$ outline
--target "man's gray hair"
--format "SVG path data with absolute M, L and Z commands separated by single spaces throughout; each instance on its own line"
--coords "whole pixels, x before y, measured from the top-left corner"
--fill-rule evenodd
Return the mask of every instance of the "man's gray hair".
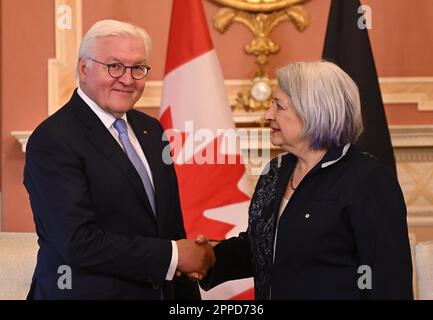
M 129 23 L 115 20 L 102 20 L 95 23 L 87 32 L 84 36 L 81 42 L 79 50 L 79 58 L 89 57 L 92 56 L 92 52 L 94 49 L 95 40 L 102 37 L 114 36 L 117 37 L 133 37 L 143 41 L 146 51 L 147 58 L 149 61 L 152 49 L 152 44 L 151 39 L 147 32 L 143 29 Z
M 312 149 L 323 149 L 333 146 L 341 146 L 355 141 L 362 132 L 363 128 L 359 92 L 355 83 L 340 67 L 330 62 L 322 61 L 314 62 L 299 62 L 287 65 L 277 70 L 277 80 L 280 87 L 290 98 L 297 113 L 304 123 L 304 135 L 310 140 Z

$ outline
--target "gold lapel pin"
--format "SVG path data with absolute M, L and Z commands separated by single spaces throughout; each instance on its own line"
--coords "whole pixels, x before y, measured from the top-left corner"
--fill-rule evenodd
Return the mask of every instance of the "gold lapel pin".
M 143 130 L 143 133 L 146 134 L 148 133 L 147 130 Z

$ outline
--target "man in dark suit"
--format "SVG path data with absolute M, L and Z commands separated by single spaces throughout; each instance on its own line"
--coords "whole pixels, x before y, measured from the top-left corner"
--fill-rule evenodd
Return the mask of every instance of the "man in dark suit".
M 24 183 L 29 195 L 40 246 L 35 270 L 29 295 L 30 299 L 179 299 L 200 298 L 197 284 L 175 274 L 194 272 L 204 274 L 215 260 L 210 245 L 200 245 L 191 240 L 186 240 L 174 167 L 161 156 L 165 145 L 162 138 L 163 130 L 158 120 L 132 109 L 143 93 L 146 75 L 150 69 L 148 65 L 151 43 L 146 31 L 127 23 L 111 20 L 104 20 L 94 24 L 84 37 L 80 46 L 77 70 L 79 85 L 66 105 L 39 125 L 28 141 L 24 174 Z

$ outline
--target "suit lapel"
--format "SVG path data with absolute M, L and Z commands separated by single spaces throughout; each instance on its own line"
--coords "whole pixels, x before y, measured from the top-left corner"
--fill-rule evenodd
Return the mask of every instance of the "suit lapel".
M 78 95 L 79 94 L 74 93 L 72 106 L 74 108 L 74 112 L 85 128 L 87 137 L 101 153 L 103 153 L 125 176 L 143 203 L 150 215 L 154 217 L 149 201 L 147 198 L 143 184 L 139 175 L 123 150 L 100 120 Z

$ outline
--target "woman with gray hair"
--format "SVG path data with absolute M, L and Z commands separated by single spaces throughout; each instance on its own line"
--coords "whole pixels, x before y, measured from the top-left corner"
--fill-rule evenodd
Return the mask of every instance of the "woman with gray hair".
M 278 85 L 273 96 L 273 104 L 265 115 L 271 126 L 271 142 L 283 149 L 285 153 L 272 160 L 258 182 L 250 204 L 248 230 L 238 236 L 218 243 L 214 248 L 217 262 L 200 285 L 206 290 L 228 280 L 255 276 L 255 299 L 412 299 L 412 269 L 404 199 L 395 175 L 372 156 L 356 149 L 353 144 L 362 131 L 359 91 L 353 80 L 341 69 L 329 61 L 293 63 L 277 70 Z

